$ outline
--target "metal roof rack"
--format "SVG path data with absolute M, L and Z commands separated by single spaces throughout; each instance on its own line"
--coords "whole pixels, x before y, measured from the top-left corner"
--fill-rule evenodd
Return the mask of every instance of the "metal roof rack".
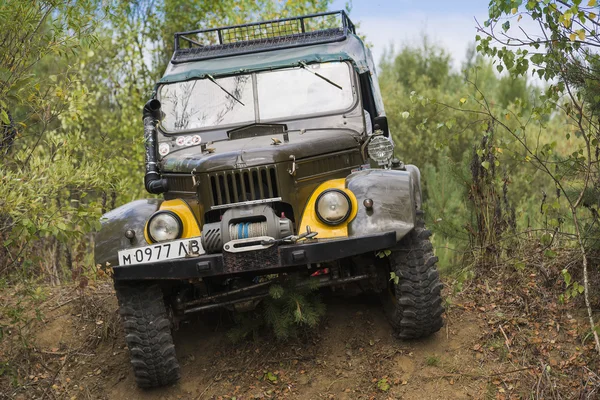
M 175 49 L 171 62 L 175 64 L 179 63 L 282 49 L 335 42 L 345 40 L 348 33 L 356 33 L 355 27 L 349 18 L 345 11 L 334 11 L 289 18 L 215 28 L 175 33 Z

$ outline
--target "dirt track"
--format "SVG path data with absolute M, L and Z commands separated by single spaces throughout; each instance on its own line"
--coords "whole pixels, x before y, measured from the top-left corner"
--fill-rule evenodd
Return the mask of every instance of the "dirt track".
M 120 335 L 115 335 L 116 339 L 102 341 L 93 353 L 74 354 L 61 374 L 70 378 L 64 392 L 66 398 L 75 395 L 79 398 L 138 399 L 222 399 L 276 398 L 307 399 L 333 398 L 338 399 L 443 399 L 482 398 L 497 391 L 495 386 L 489 386 L 486 375 L 515 368 L 509 364 L 481 363 L 481 354 L 472 350 L 479 341 L 485 323 L 467 313 L 456 315 L 450 312 L 447 326 L 431 339 L 414 342 L 402 342 L 394 337 L 375 297 L 350 298 L 328 297 L 326 301 L 328 308 L 326 321 L 309 339 L 278 343 L 263 339 L 234 345 L 224 336 L 227 329 L 219 320 L 219 315 L 203 316 L 181 326 L 175 337 L 178 355 L 182 365 L 182 380 L 172 387 L 151 391 L 137 390 L 128 362 L 128 355 Z M 72 331 L 77 310 L 72 309 L 49 322 L 38 335 L 38 343 L 48 351 L 72 346 L 83 331 Z M 113 297 L 105 296 L 109 308 L 116 308 Z
M 482 303 L 476 303 L 462 295 L 453 297 L 443 330 L 427 340 L 406 342 L 396 339 L 382 312 L 377 298 L 326 296 L 327 315 L 320 327 L 304 339 L 276 342 L 265 337 L 235 345 L 224 336 L 229 328 L 222 314 L 205 315 L 182 325 L 175 335 L 177 350 L 182 367 L 182 378 L 175 386 L 144 392 L 136 387 L 117 315 L 117 305 L 111 286 L 108 282 L 88 291 L 84 297 L 75 297 L 73 289 L 53 288 L 42 306 L 44 319 L 34 326 L 34 351 L 21 360 L 21 386 L 0 389 L 0 398 L 113 399 L 266 399 L 473 399 L 543 398 L 553 390 L 563 391 L 563 398 L 593 398 L 600 384 L 589 356 L 594 350 L 579 348 L 582 324 L 550 303 L 537 306 L 547 320 L 525 318 L 517 296 L 512 297 L 500 286 L 480 285 L 489 295 L 476 294 Z M 492 302 L 506 298 L 506 307 L 503 311 Z M 552 365 L 552 371 L 546 369 L 545 365 Z
M 458 384 L 440 376 L 447 370 L 457 370 L 475 361 L 470 338 L 476 341 L 479 329 L 474 321 L 462 321 L 447 338 L 445 330 L 429 340 L 406 344 L 395 339 L 375 300 L 362 298 L 350 302 L 342 299 L 330 299 L 327 322 L 314 338 L 307 343 L 274 344 L 266 341 L 235 346 L 223 338 L 223 331 L 213 324 L 205 325 L 199 320 L 181 328 L 176 338 L 178 353 L 183 363 L 183 375 L 180 383 L 170 388 L 149 392 L 138 391 L 131 373 L 125 370 L 123 378 L 106 389 L 110 398 L 146 399 L 179 398 L 243 398 L 282 397 L 306 399 L 329 398 L 349 399 L 398 397 L 428 399 L 468 398 L 469 393 L 482 393 L 485 389 L 485 382 L 462 382 Z M 268 379 L 269 372 L 278 379 L 275 383 Z M 480 368 L 473 369 L 469 372 L 482 373 Z M 384 392 L 386 382 L 391 387 Z M 367 300 L 362 305 L 357 300 Z M 118 356 L 125 363 L 125 357 Z

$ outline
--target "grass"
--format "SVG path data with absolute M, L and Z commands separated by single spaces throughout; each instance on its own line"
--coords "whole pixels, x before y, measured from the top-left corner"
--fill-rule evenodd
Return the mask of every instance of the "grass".
M 429 366 L 438 366 L 440 361 L 439 357 L 435 355 L 430 355 L 426 357 L 426 364 Z

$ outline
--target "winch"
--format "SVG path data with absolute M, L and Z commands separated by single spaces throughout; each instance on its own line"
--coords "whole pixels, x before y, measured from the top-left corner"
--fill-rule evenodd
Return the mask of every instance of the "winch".
M 232 240 L 237 240 L 263 237 L 269 237 L 275 239 L 280 239 L 289 236 L 293 234 L 293 225 L 290 219 L 283 217 L 278 217 L 273 209 L 268 205 L 251 205 L 228 209 L 224 214 L 220 222 L 208 223 L 203 226 L 202 235 L 202 243 L 203 247 L 207 253 L 216 253 L 222 251 L 224 244 Z
M 242 222 L 229 225 L 229 236 L 232 240 L 241 239 L 251 238 L 261 236 L 268 236 L 268 226 L 266 221 L 261 221 L 259 222 Z

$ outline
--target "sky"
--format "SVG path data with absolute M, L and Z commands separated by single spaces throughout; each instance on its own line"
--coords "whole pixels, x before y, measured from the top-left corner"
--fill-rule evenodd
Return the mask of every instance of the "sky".
M 421 42 L 424 33 L 431 41 L 437 43 L 448 51 L 452 57 L 454 67 L 458 69 L 465 57 L 467 47 L 470 43 L 474 43 L 476 33 L 474 17 L 482 23 L 487 19 L 487 12 L 488 0 L 420 0 L 353 0 L 350 18 L 355 23 L 360 23 L 359 33 L 366 35 L 367 39 L 372 45 L 371 49 L 377 65 L 385 49 L 393 45 L 397 48 L 403 45 L 417 44 Z M 347 0 L 334 0 L 329 9 L 333 10 L 344 9 Z

